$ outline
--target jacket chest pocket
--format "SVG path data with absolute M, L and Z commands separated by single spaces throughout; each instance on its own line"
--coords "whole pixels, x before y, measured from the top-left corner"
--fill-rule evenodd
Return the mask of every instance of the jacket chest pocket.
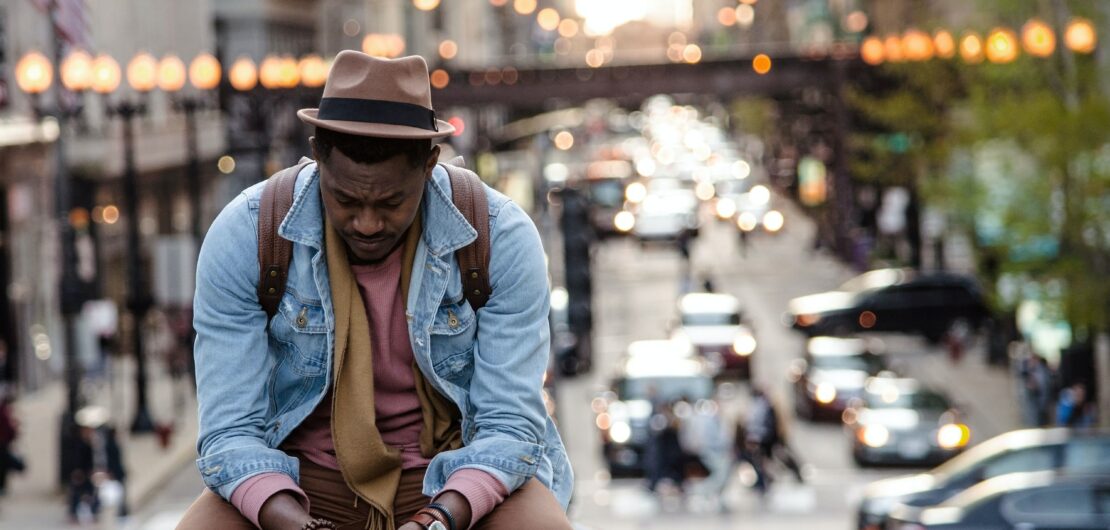
M 296 374 L 304 376 L 318 376 L 324 373 L 327 355 L 327 327 L 323 309 L 321 305 L 300 300 L 290 293 L 286 293 L 279 308 L 278 314 L 272 319 L 270 330 L 271 338 L 278 344 L 279 363 L 289 367 Z
M 431 346 L 430 351 L 434 370 L 441 378 L 463 387 L 468 386 L 473 370 L 474 361 L 473 356 L 477 328 L 476 315 L 465 300 L 444 303 L 437 309 L 430 335 Z

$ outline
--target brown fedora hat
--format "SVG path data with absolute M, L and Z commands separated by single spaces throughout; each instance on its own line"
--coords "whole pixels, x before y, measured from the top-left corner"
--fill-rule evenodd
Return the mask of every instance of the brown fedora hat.
M 431 104 L 431 91 L 427 64 L 421 56 L 412 56 L 395 59 L 382 59 L 352 50 L 344 50 L 337 55 L 327 78 L 319 108 L 300 109 L 297 116 L 306 123 L 348 134 L 371 137 L 425 139 L 446 137 L 456 130 L 448 122 L 437 119 Z

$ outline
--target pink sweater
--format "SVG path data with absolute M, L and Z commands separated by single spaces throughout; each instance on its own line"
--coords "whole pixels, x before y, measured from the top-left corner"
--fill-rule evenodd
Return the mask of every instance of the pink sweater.
M 400 450 L 403 469 L 426 467 L 430 461 L 421 454 L 419 439 L 423 424 L 423 416 L 416 391 L 413 370 L 413 354 L 409 340 L 400 280 L 402 251 L 400 247 L 381 262 L 371 265 L 352 266 L 371 326 L 371 337 L 374 359 L 374 383 L 376 423 L 384 443 Z M 330 430 L 332 397 L 330 389 L 325 398 L 307 419 L 294 430 L 281 447 L 287 452 L 298 452 L 314 463 L 330 469 L 339 469 Z M 507 490 L 495 477 L 481 470 L 466 468 L 451 474 L 443 490 L 454 490 L 465 496 L 472 507 L 472 525 L 493 510 L 507 495 Z M 257 526 L 260 509 L 269 497 L 281 491 L 291 491 L 308 507 L 308 498 L 289 476 L 278 473 L 266 473 L 249 478 L 233 491 L 231 503 Z

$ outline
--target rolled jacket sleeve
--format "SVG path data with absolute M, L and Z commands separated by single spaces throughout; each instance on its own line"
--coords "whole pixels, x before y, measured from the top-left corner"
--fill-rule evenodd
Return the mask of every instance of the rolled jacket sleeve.
M 207 234 L 198 258 L 194 307 L 194 326 L 197 334 L 194 349 L 197 383 L 199 425 L 197 465 L 205 485 L 227 500 L 237 486 L 251 476 L 267 472 L 282 473 L 297 481 L 298 461 L 279 450 L 270 448 L 266 442 L 266 414 L 268 406 L 265 383 L 276 362 L 268 351 L 267 318 L 257 298 L 256 291 L 258 268 L 256 219 L 252 216 L 247 198 L 244 193 L 231 202 L 216 219 Z
M 433 467 L 440 466 L 441 476 L 449 476 L 458 468 L 476 468 L 487 472 L 500 479 L 509 495 L 535 475 L 543 455 L 547 415 L 542 396 L 542 377 L 547 365 L 549 352 L 549 295 L 545 257 L 537 230 L 529 217 L 515 204 L 506 201 L 491 219 L 491 259 L 489 272 L 492 294 L 485 306 L 477 312 L 478 324 L 474 354 L 474 371 L 468 394 L 472 420 L 464 428 L 465 447 L 453 452 L 447 461 L 433 461 Z

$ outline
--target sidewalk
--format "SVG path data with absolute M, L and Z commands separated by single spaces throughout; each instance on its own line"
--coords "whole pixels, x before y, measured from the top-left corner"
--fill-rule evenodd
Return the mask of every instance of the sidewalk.
M 176 473 L 193 469 L 187 464 L 195 458 L 196 422 L 195 397 L 190 383 L 182 381 L 177 389 L 159 361 L 153 360 L 148 367 L 148 394 L 150 413 L 156 423 L 174 422 L 175 430 L 166 449 L 161 447 L 155 434 L 130 435 L 128 428 L 134 407 L 134 373 L 132 359 L 117 359 L 109 383 L 95 391 L 88 405 L 101 405 L 112 413 L 111 422 L 117 426 L 120 446 L 128 475 L 127 490 L 128 504 L 133 511 L 140 510 L 153 494 Z M 14 448 L 26 461 L 29 470 L 21 475 L 9 475 L 8 496 L 0 500 L 0 527 L 46 530 L 75 528 L 67 521 L 65 496 L 57 485 L 59 450 L 58 432 L 61 413 L 65 405 L 65 386 L 60 381 L 32 394 L 22 396 L 16 403 L 15 411 L 21 424 L 21 435 Z M 174 411 L 174 391 L 185 398 Z

